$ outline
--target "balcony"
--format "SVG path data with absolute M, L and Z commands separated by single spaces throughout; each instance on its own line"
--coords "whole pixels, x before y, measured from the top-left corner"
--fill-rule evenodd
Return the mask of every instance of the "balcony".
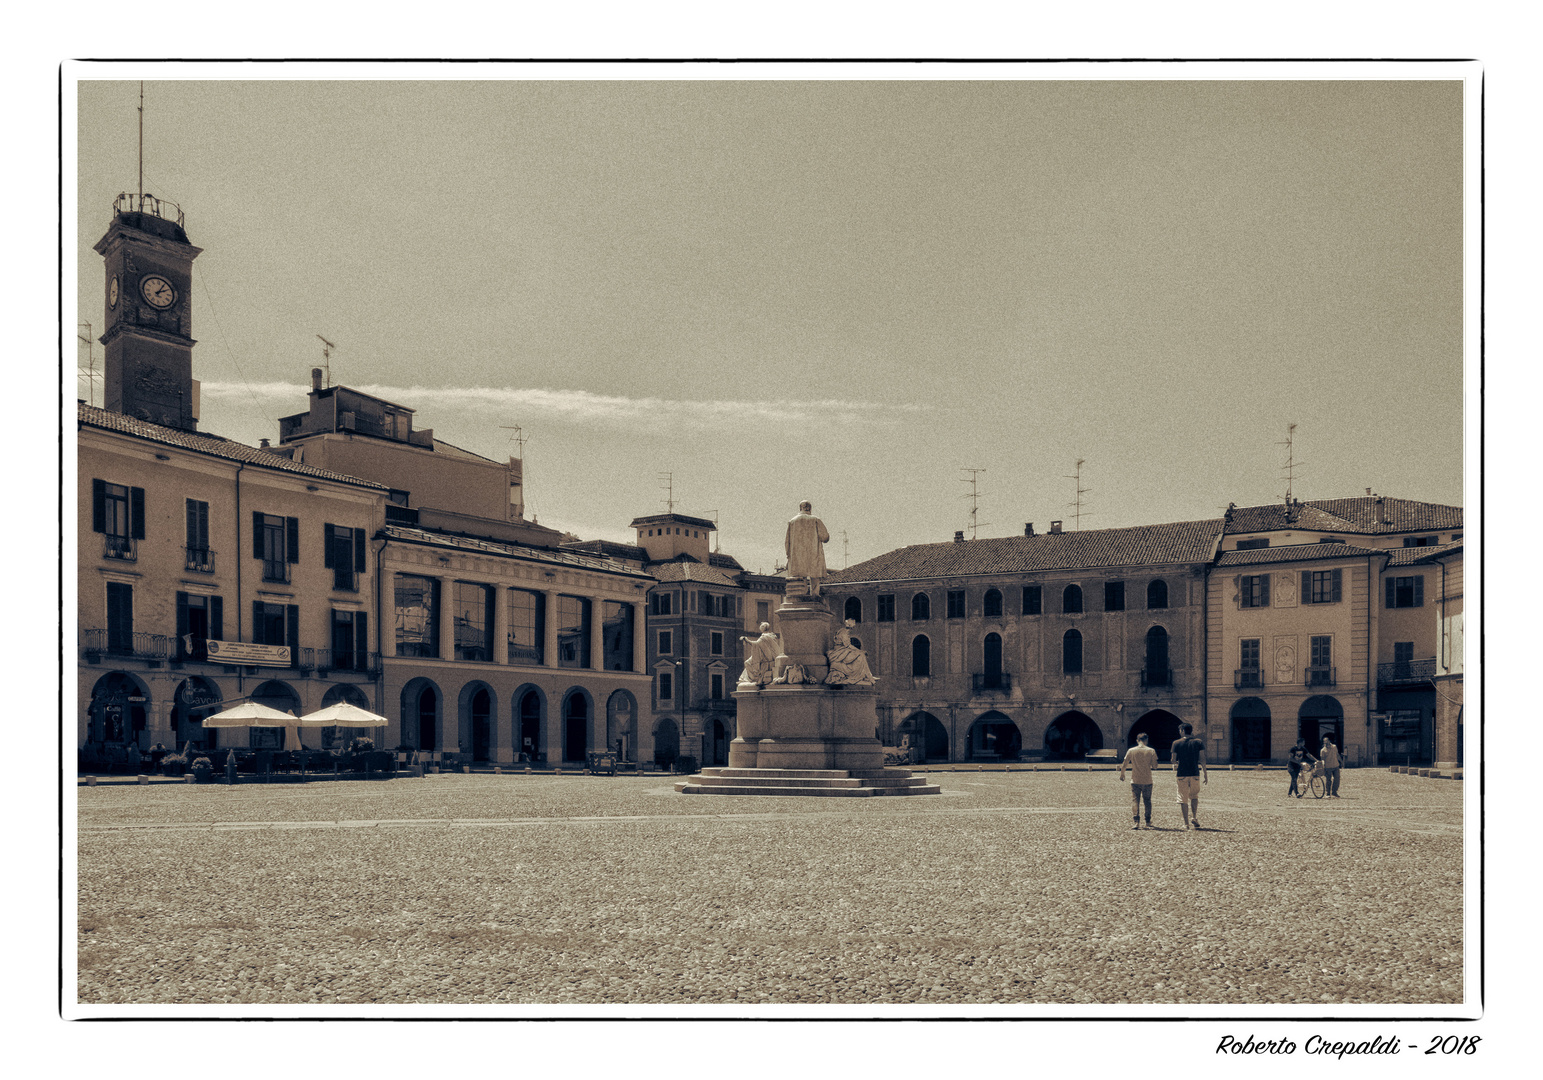
M 104 534 L 103 558 L 126 561 L 137 561 L 137 548 L 134 540 L 127 536 L 111 534 Z
M 334 672 L 375 677 L 381 670 L 381 654 L 377 652 L 367 652 L 356 650 L 344 650 L 301 648 L 298 663 L 302 670 L 314 670 L 319 676 Z
M 1413 685 L 1430 683 L 1437 673 L 1436 658 L 1414 659 L 1389 663 L 1379 663 L 1377 667 L 1377 682 L 1379 686 Z
M 347 569 L 334 568 L 334 573 L 333 591 L 357 592 L 359 588 L 359 574 Z
M 87 661 L 91 663 L 99 662 L 103 657 L 128 658 L 144 660 L 154 664 L 164 662 L 169 656 L 169 639 L 164 635 L 141 633 L 123 634 L 104 629 L 82 629 L 81 634 L 81 645 Z
M 185 552 L 185 567 L 187 571 L 211 574 L 215 572 L 215 552 L 207 548 L 186 547 Z
M 1234 685 L 1237 690 L 1261 688 L 1263 684 L 1261 669 L 1256 667 L 1235 669 L 1234 678 Z
M 1304 685 L 1308 687 L 1331 687 L 1336 685 L 1335 668 L 1331 665 L 1310 665 L 1304 669 Z
M 415 526 L 419 525 L 419 514 L 417 509 L 393 504 L 388 504 L 385 508 L 385 522 L 389 525 Z
M 984 693 L 1006 694 L 1010 693 L 1010 674 L 1006 672 L 991 674 L 972 674 L 972 694 L 979 695 Z
M 1143 668 L 1141 672 L 1141 682 L 1142 690 L 1160 688 L 1171 689 L 1173 685 L 1173 673 L 1171 668 L 1164 667 L 1162 668 Z

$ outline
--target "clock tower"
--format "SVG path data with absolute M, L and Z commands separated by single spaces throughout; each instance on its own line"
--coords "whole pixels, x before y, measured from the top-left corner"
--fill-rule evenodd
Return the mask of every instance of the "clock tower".
M 94 249 L 105 261 L 105 332 L 99 340 L 105 347 L 105 409 L 186 432 L 196 430 L 199 407 L 197 382 L 192 378 L 191 265 L 202 250 L 188 243 L 181 210 L 174 204 L 146 195 L 122 194 L 115 200 L 113 223 Z

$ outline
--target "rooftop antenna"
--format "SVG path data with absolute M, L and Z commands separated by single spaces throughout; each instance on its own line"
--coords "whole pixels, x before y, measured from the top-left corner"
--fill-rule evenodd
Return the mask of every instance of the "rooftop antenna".
M 337 347 L 336 345 L 321 335 L 317 333 L 315 336 L 322 342 L 323 350 L 324 367 L 326 375 L 326 384 L 329 389 L 332 385 L 332 380 L 330 368 L 330 361 L 331 351 Z
M 962 482 L 970 483 L 971 491 L 963 497 L 971 500 L 971 507 L 969 515 L 969 528 L 972 540 L 976 538 L 978 528 L 981 523 L 978 522 L 978 500 L 980 494 L 977 489 L 978 474 L 985 472 L 985 469 L 973 468 L 963 468 L 962 471 L 970 473 L 968 478 L 961 478 Z
M 138 130 L 138 175 L 137 208 L 143 210 L 144 193 L 143 174 L 143 129 L 144 107 L 144 84 L 141 79 L 139 87 Z
M 667 504 L 667 512 L 673 513 L 674 504 L 673 493 L 673 473 L 667 472 L 662 472 L 657 474 L 661 482 L 660 486 L 666 489 L 667 493 L 666 506 Z
M 842 530 L 843 552 L 843 569 L 847 568 L 849 561 L 849 550 L 848 535 L 846 530 Z
M 528 440 L 528 437 L 524 436 L 521 425 L 500 425 L 500 430 L 508 430 L 513 433 L 510 437 L 510 442 L 516 445 L 518 456 L 523 461 L 525 444 Z
M 86 330 L 83 335 L 78 334 L 78 340 L 87 344 L 88 348 L 88 365 L 83 373 L 78 370 L 78 375 L 82 375 L 87 380 L 88 388 L 88 404 L 94 406 L 94 399 L 96 380 L 101 377 L 95 372 L 94 363 L 94 341 L 92 324 L 88 322 L 83 322 L 78 325 Z
M 1086 459 L 1077 459 L 1075 463 L 1075 473 L 1066 477 L 1075 481 L 1075 499 L 1073 503 L 1067 505 L 1074 509 L 1074 529 L 1080 530 L 1080 518 L 1085 515 L 1082 507 L 1083 495 L 1091 493 L 1091 489 L 1087 489 L 1082 486 L 1081 475 L 1081 469 Z M 1087 512 L 1087 516 L 1091 516 L 1091 512 Z
M 1295 461 L 1294 456 L 1294 434 L 1297 424 L 1288 422 L 1286 439 L 1281 443 L 1276 444 L 1286 446 L 1286 461 L 1282 467 L 1285 473 L 1286 483 L 1284 498 L 1286 503 L 1291 503 L 1293 498 L 1294 471 L 1302 464 Z
M 718 526 L 719 510 L 710 511 L 714 525 L 714 553 L 721 553 L 721 535 L 718 530 Z

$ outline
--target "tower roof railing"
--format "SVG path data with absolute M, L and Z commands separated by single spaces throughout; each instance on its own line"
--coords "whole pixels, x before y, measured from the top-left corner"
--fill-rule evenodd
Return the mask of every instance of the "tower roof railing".
M 115 215 L 138 212 L 147 213 L 163 220 L 174 221 L 180 227 L 185 227 L 184 214 L 178 205 L 168 200 L 159 199 L 151 194 L 120 193 L 114 201 L 114 209 Z

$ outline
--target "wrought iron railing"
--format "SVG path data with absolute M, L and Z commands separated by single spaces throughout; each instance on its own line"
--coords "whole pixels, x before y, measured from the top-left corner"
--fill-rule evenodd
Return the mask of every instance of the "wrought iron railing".
M 972 692 L 976 694 L 985 693 L 1009 693 L 1011 680 L 1008 671 L 998 673 L 982 673 L 972 674 Z
M 264 559 L 262 579 L 267 582 L 284 583 L 290 583 L 290 564 L 286 561 L 280 560 Z
M 1234 681 L 1235 689 L 1261 688 L 1263 684 L 1261 668 L 1253 667 L 1235 669 L 1235 677 Z
M 129 657 L 150 660 L 165 660 L 169 654 L 169 639 L 164 635 L 145 633 L 120 633 L 105 629 L 81 629 L 81 646 L 89 661 L 104 656 Z
M 304 670 L 314 670 L 320 673 L 331 672 L 347 672 L 373 676 L 379 672 L 381 665 L 381 654 L 377 652 L 368 652 L 361 650 L 343 650 L 303 648 L 299 650 L 299 666 Z
M 174 221 L 180 227 L 185 226 L 184 213 L 178 205 L 168 200 L 159 199 L 151 194 L 120 193 L 114 201 L 114 214 L 139 212 L 148 213 L 163 220 Z
M 112 534 L 105 534 L 103 552 L 104 558 L 127 561 L 137 561 L 137 547 L 132 537 Z
M 185 551 L 186 555 L 186 570 L 192 572 L 215 573 L 215 553 L 212 549 L 204 548 L 187 547 Z
M 357 592 L 359 588 L 359 574 L 351 570 L 334 568 L 334 580 L 333 587 L 334 591 Z
M 1393 685 L 1403 683 L 1418 683 L 1429 682 L 1436 674 L 1436 657 L 1377 664 L 1377 680 L 1379 685 Z
M 1141 684 L 1143 688 L 1171 688 L 1173 684 L 1173 673 L 1170 667 L 1162 668 L 1143 668 L 1141 672 Z
M 1335 669 L 1333 665 L 1310 665 L 1304 669 L 1304 685 L 1309 687 L 1336 686 Z

